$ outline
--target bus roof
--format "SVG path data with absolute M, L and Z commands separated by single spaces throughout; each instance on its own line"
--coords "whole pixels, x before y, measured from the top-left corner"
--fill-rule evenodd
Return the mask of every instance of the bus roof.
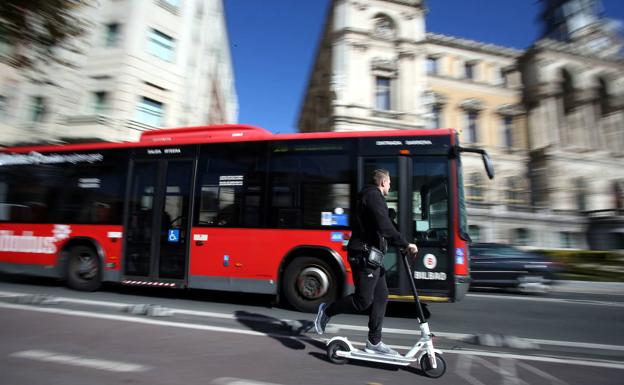
M 379 137 L 416 136 L 447 136 L 455 133 L 455 129 L 424 129 L 402 130 L 367 131 L 329 132 L 278 134 L 274 134 L 267 130 L 256 126 L 239 124 L 189 127 L 161 129 L 143 132 L 138 142 L 100 142 L 73 144 L 44 145 L 7 147 L 0 150 L 2 152 L 22 153 L 35 152 L 76 151 L 85 151 L 111 149 L 141 147 L 167 146 L 192 144 L 251 141 L 276 140 L 319 139 L 342 138 Z

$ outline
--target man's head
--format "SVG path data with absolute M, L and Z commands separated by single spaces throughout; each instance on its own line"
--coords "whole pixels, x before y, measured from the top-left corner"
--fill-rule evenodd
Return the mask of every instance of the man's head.
M 384 169 L 376 169 L 373 173 L 372 178 L 373 184 L 378 187 L 384 196 L 387 196 L 390 189 L 390 184 L 391 184 L 389 171 Z

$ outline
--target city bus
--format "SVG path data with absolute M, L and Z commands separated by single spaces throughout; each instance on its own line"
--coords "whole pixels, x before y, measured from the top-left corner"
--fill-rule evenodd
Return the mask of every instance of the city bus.
M 5 148 L 0 151 L 0 272 L 59 278 L 76 290 L 95 291 L 105 282 L 150 287 L 187 288 L 269 294 L 281 299 L 299 311 L 315 311 L 321 302 L 328 302 L 355 290 L 346 253 L 357 192 L 366 185 L 374 169 L 388 169 L 394 184 L 386 200 L 395 225 L 420 250 L 413 267 L 414 277 L 406 277 L 396 250 L 390 248 L 384 260 L 391 300 L 408 300 L 410 291 L 408 279 L 414 278 L 424 301 L 458 302 L 466 293 L 470 280 L 468 245 L 460 155 L 464 152 L 480 153 L 489 176 L 493 177 L 492 163 L 484 150 L 460 147 L 456 130 L 449 129 L 275 134 L 261 128 L 245 125 L 222 125 L 145 131 L 138 142 L 73 144 Z

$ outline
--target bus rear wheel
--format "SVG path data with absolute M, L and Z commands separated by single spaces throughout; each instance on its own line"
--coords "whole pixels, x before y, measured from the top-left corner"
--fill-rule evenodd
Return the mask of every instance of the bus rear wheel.
M 95 250 L 91 247 L 83 245 L 78 245 L 71 248 L 68 253 L 67 270 L 67 284 L 70 288 L 81 291 L 95 291 L 101 286 L 101 270 L 98 256 Z
M 312 257 L 297 257 L 287 267 L 284 274 L 283 283 L 283 293 L 288 303 L 296 309 L 303 312 L 316 312 L 320 303 L 326 303 L 333 302 L 336 298 L 338 294 L 338 281 L 336 273 L 328 263 L 318 258 Z

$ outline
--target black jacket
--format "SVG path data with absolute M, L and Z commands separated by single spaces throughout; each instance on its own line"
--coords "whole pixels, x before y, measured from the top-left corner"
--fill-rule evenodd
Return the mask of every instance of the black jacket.
M 402 235 L 394 226 L 389 216 L 388 209 L 385 199 L 377 186 L 370 186 L 363 189 L 358 195 L 354 219 L 352 223 L 353 228 L 351 237 L 348 244 L 348 249 L 355 251 L 364 251 L 365 245 L 377 247 L 385 252 L 385 246 L 380 238 L 382 237 L 392 245 L 404 248 L 409 244 Z

